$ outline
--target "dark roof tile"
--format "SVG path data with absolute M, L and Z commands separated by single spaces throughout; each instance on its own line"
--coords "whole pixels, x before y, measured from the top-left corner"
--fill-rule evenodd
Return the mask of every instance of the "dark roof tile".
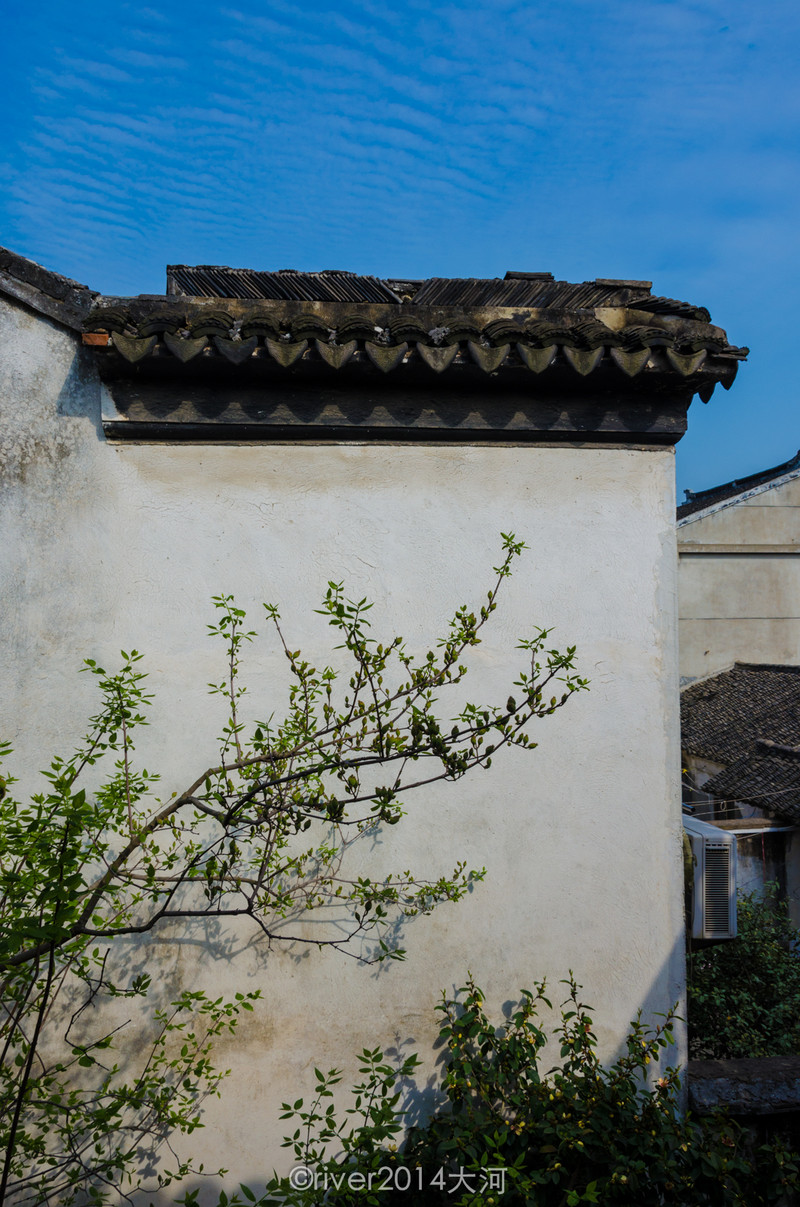
M 327 270 L 311 273 L 293 270 L 259 271 L 218 266 L 200 266 L 170 265 L 167 269 L 167 295 L 174 296 L 329 302 L 380 302 L 399 303 L 401 299 L 388 283 L 371 276 L 364 276 L 341 270 Z
M 577 284 L 554 280 L 550 274 L 519 274 L 500 279 L 460 279 L 432 278 L 424 282 L 414 297 L 415 305 L 474 307 L 520 307 L 544 309 L 575 310 L 627 304 L 630 297 L 644 297 L 647 292 L 639 285 L 632 289 L 626 285 L 590 282 Z
M 767 740 L 756 742 L 755 749 L 744 754 L 703 786 L 703 790 L 718 798 L 746 802 L 793 822 L 800 822 L 800 750 Z
M 173 296 L 312 301 L 413 301 L 415 305 L 471 307 L 528 307 L 577 310 L 606 306 L 628 305 L 643 309 L 709 321 L 708 311 L 682 302 L 650 297 L 651 282 L 613 279 L 601 279 L 577 284 L 555 280 L 551 272 L 507 272 L 504 278 L 432 278 L 425 280 L 383 280 L 340 270 L 301 272 L 292 269 L 265 271 L 214 266 L 169 265 L 167 269 L 167 293 Z
M 710 312 L 704 307 L 698 307 L 688 303 L 669 298 L 649 296 L 638 300 L 633 300 L 628 303 L 632 308 L 660 314 L 680 315 L 696 319 L 702 322 L 710 322 Z
M 690 685 L 681 691 L 681 747 L 689 754 L 727 765 L 756 748 L 759 739 L 767 738 L 789 747 L 800 746 L 800 666 L 736 663 L 730 670 Z
M 556 280 L 551 272 L 509 271 L 504 278 L 432 278 L 425 280 L 384 280 L 341 270 L 302 272 L 292 269 L 269 271 L 213 266 L 170 265 L 167 269 L 167 293 L 174 296 L 283 300 L 344 301 L 391 301 L 412 300 L 416 305 L 474 307 L 493 306 L 575 310 L 624 305 L 647 312 L 691 318 L 708 324 L 710 316 L 706 308 L 669 298 L 651 296 L 651 281 L 603 278 L 577 284 Z

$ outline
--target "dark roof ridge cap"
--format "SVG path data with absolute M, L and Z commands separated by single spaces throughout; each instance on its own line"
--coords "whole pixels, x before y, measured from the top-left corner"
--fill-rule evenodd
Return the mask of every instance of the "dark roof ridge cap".
M 79 282 L 43 267 L 37 263 L 5 247 L 0 247 L 0 292 L 76 331 L 81 331 L 83 321 L 99 294 Z
M 710 313 L 706 307 L 692 304 L 681 300 L 659 295 L 649 294 L 640 299 L 632 299 L 629 304 L 633 308 L 652 313 L 662 313 L 677 316 L 692 317 L 699 321 L 710 323 L 711 319 Z
M 777 477 L 797 467 L 800 462 L 800 449 L 796 454 L 785 462 L 773 467 L 759 471 L 741 478 L 734 479 L 699 492 L 690 492 L 691 499 L 701 498 L 705 495 L 722 489 L 726 486 L 737 486 L 747 489 L 749 483 L 760 484 L 760 480 L 767 479 L 771 476 Z
M 0 268 L 22 279 L 28 279 L 28 274 L 34 274 L 42 276 L 69 287 L 89 293 L 93 296 L 98 296 L 97 291 L 91 291 L 89 287 L 73 279 L 49 269 L 45 268 L 37 262 L 6 247 L 0 246 Z
M 702 676 L 699 676 L 686 683 L 684 683 L 680 689 L 681 694 L 691 689 L 708 683 L 720 676 L 729 673 L 734 669 L 735 663 L 732 663 L 722 669 L 709 672 Z
M 595 278 L 593 283 L 600 285 L 605 285 L 623 288 L 640 289 L 649 293 L 652 288 L 653 281 L 634 279 L 600 278 Z
M 757 738 L 755 742 L 756 751 L 776 757 L 786 758 L 796 761 L 800 761 L 800 746 L 792 746 L 774 741 L 770 739 L 761 738 Z
M 737 661 L 728 666 L 692 680 L 692 681 L 683 685 L 680 690 L 681 695 L 692 693 L 696 689 L 707 688 L 737 670 L 749 672 L 790 672 L 791 674 L 800 673 L 800 665 L 792 664 L 752 663 Z
M 686 500 L 677 506 L 677 514 L 679 520 L 717 502 L 721 504 L 731 499 L 737 498 L 751 489 L 755 490 L 760 486 L 766 487 L 773 481 L 800 467 L 800 449 L 794 456 L 785 462 L 773 467 L 696 492 L 685 490 Z M 711 496 L 720 495 L 716 499 Z
M 736 661 L 729 670 L 738 668 L 749 671 L 763 671 L 790 672 L 794 674 L 800 674 L 800 664 L 783 664 L 761 663 L 753 663 L 741 661 Z M 722 673 L 730 673 L 728 672 L 719 672 Z

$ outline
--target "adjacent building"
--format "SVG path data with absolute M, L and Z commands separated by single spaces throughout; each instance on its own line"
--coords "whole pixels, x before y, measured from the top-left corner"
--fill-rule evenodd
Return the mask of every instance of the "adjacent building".
M 696 493 L 687 490 L 687 499 L 677 508 L 678 528 L 680 620 L 680 672 L 683 683 L 715 674 L 739 660 L 772 664 L 800 664 L 800 453 L 779 466 Z

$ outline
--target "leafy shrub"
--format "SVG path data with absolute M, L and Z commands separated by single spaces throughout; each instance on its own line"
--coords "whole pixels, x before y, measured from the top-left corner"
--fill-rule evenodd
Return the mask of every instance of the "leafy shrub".
M 307 1109 L 302 1099 L 284 1106 L 283 1117 L 299 1125 L 283 1144 L 292 1149 L 296 1164 L 290 1177 L 273 1177 L 261 1199 L 242 1187 L 245 1199 L 262 1207 L 313 1207 L 323 1202 L 334 1207 L 436 1207 L 441 1204 L 497 1204 L 501 1207 L 576 1207 L 580 1204 L 679 1205 L 776 1205 L 786 1191 L 799 1185 L 796 1159 L 778 1144 L 748 1150 L 744 1133 L 736 1124 L 721 1117 L 699 1122 L 680 1113 L 678 1071 L 658 1068 L 672 1039 L 673 1011 L 656 1027 L 646 1027 L 639 1016 L 631 1025 L 624 1055 L 606 1069 L 598 1059 L 589 1008 L 580 999 L 573 978 L 559 1028 L 561 1066 L 542 1074 L 538 1062 L 547 1037 L 535 1020 L 541 1002 L 549 1006 L 543 984 L 522 995 L 522 1002 L 499 1030 L 484 1014 L 483 994 L 471 978 L 457 1000 L 443 1000 L 440 1037 L 448 1049 L 441 1088 L 447 1099 L 427 1125 L 410 1129 L 398 1153 L 394 1141 L 403 1129 L 398 1080 L 414 1072 L 416 1056 L 393 1068 L 379 1049 L 362 1052 L 362 1080 L 354 1089 L 353 1105 L 339 1117 L 331 1088 L 341 1079 L 340 1071 L 317 1072 L 316 1096 Z M 181 1201 L 190 1206 L 196 1198 L 190 1193 Z M 232 1207 L 242 1201 L 236 1196 L 224 1202 Z
M 690 1057 L 697 1059 L 755 1057 L 800 1054 L 800 958 L 795 953 L 800 934 L 790 921 L 787 902 L 777 900 L 774 886 L 763 901 L 752 894 L 741 896 L 738 903 L 738 938 L 690 953 L 688 960 L 688 1016 Z

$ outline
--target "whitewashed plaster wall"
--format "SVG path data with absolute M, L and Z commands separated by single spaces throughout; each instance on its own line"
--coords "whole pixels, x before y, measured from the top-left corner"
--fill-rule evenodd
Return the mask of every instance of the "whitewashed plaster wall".
M 16 773 L 31 787 L 33 769 L 77 741 L 94 703 L 90 677 L 76 673 L 86 656 L 112 666 L 120 648 L 142 650 L 156 699 L 141 752 L 148 769 L 161 771 L 166 795 L 211 762 L 222 717 L 204 685 L 222 674 L 221 651 L 206 636 L 211 594 L 231 591 L 256 619 L 263 598 L 279 603 L 290 643 L 324 660 L 332 634 L 314 612 L 329 579 L 344 580 L 354 595 L 373 598 L 376 635 L 403 633 L 412 648 L 424 650 L 461 602 L 481 603 L 500 555 L 500 532 L 513 530 L 531 546 L 503 593 L 496 618 L 472 662 L 470 697 L 503 701 L 521 663 L 514 642 L 534 626 L 554 626 L 553 644 L 577 644 L 580 670 L 592 687 L 537 727 L 538 750 L 499 757 L 490 771 L 409 799 L 410 821 L 386 835 L 387 863 L 437 875 L 461 858 L 489 873 L 467 900 L 407 926 L 408 962 L 377 971 L 330 953 L 244 950 L 234 959 L 215 959 L 197 942 L 152 943 L 145 956 L 167 987 L 183 976 L 222 992 L 261 987 L 265 1000 L 221 1055 L 234 1080 L 207 1112 L 208 1128 L 191 1150 L 230 1168 L 232 1180 L 256 1181 L 282 1162 L 277 1104 L 311 1092 L 314 1065 L 352 1068 L 364 1044 L 398 1043 L 430 1054 L 438 995 L 462 984 L 470 968 L 494 1010 L 545 975 L 559 1000 L 558 980 L 573 969 L 592 1007 L 604 1055 L 614 1055 L 636 1010 L 663 1011 L 682 996 L 684 982 L 677 678 L 674 466 L 672 449 L 354 444 L 164 445 L 109 444 L 99 426 L 100 388 L 87 352 L 53 322 L 0 304 L 1 588 L 2 678 L 0 732 L 17 747 Z M 248 649 L 251 717 L 279 710 L 284 661 L 269 642 Z

